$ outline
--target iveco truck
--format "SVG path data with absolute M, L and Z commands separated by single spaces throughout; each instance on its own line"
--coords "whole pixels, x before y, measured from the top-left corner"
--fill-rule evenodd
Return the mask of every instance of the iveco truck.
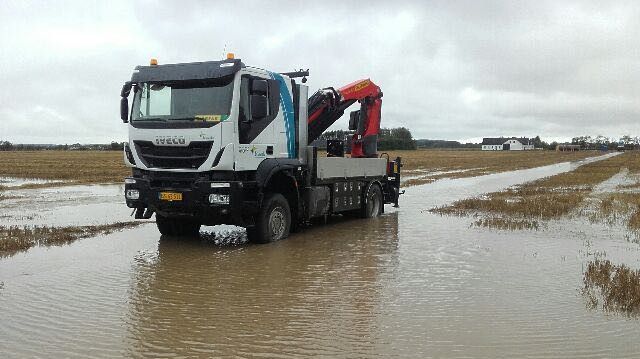
M 383 213 L 385 204 L 398 205 L 401 159 L 377 154 L 377 137 L 380 127 L 382 90 L 369 79 L 357 81 L 338 89 L 325 87 L 309 97 L 305 83 L 308 70 L 288 73 L 278 73 L 247 65 L 230 55 L 226 60 L 159 65 L 153 58 L 149 66 L 137 66 L 121 92 L 121 118 L 128 128 L 129 139 L 124 149 L 124 161 L 133 171 L 125 180 L 126 205 L 133 208 L 137 219 L 155 217 L 160 234 L 172 236 L 197 235 L 201 225 L 229 224 L 246 227 L 250 240 L 262 243 L 282 239 L 314 218 L 342 214 L 371 218 Z M 356 101 L 360 107 L 349 115 L 350 139 L 328 141 L 326 153 L 310 145 Z

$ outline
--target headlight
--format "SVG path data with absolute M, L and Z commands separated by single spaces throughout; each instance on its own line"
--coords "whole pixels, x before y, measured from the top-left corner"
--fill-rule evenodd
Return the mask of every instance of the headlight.
M 230 183 L 211 183 L 210 186 L 212 188 L 228 188 L 230 187 Z
M 127 184 L 135 184 L 136 182 L 137 181 L 133 178 L 125 178 L 124 183 Z
M 138 200 L 140 196 L 139 190 L 135 189 L 130 189 L 126 191 L 126 198 L 132 200 Z
M 210 194 L 209 197 L 209 202 L 212 204 L 229 204 L 229 194 Z

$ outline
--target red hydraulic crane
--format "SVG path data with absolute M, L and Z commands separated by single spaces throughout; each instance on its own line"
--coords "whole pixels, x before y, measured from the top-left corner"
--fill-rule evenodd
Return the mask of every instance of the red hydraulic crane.
M 370 79 L 364 79 L 349 84 L 337 90 L 331 87 L 321 89 L 311 96 L 308 103 L 308 138 L 310 143 L 319 138 L 322 133 L 344 114 L 345 110 L 358 100 L 361 106 L 360 110 L 351 112 L 349 124 L 349 130 L 355 131 L 352 137 L 351 146 L 351 157 L 377 157 L 377 137 L 380 127 L 382 97 L 383 93 Z

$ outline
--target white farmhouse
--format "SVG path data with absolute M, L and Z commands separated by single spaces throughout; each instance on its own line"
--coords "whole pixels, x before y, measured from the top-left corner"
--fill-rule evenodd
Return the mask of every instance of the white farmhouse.
M 515 151 L 528 150 L 534 150 L 533 140 L 526 138 L 514 138 L 516 137 L 508 138 L 501 137 L 499 138 L 483 138 L 482 145 L 482 150 L 500 150 L 498 151 L 507 150 Z

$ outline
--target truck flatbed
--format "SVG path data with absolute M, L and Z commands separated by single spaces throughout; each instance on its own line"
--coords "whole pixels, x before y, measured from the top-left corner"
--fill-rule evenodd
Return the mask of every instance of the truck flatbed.
M 387 172 L 387 159 L 383 158 L 356 158 L 334 157 L 321 157 L 317 159 L 317 178 L 321 180 L 336 179 L 361 178 L 374 178 L 384 177 Z

